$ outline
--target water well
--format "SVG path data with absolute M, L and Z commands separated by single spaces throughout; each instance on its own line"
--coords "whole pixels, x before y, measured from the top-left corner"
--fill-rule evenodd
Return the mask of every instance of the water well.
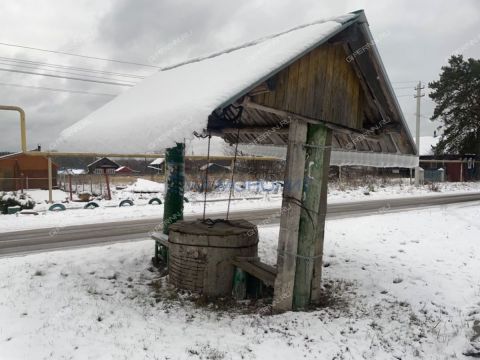
M 178 288 L 192 291 L 213 297 L 226 296 L 231 294 L 234 274 L 234 268 L 232 261 L 239 258 L 256 258 L 258 253 L 258 233 L 256 225 L 244 220 L 208 220 L 180 221 L 170 225 L 168 241 L 169 255 L 169 282 Z

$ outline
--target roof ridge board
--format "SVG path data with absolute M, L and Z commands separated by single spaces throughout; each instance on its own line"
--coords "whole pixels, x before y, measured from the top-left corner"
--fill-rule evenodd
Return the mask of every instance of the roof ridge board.
M 307 27 L 332 21 L 336 22 L 343 25 L 355 19 L 360 16 L 363 10 L 360 10 L 361 13 L 354 12 L 348 13 L 344 15 L 321 19 L 311 22 L 299 25 L 281 32 L 268 35 L 246 42 L 242 44 L 203 56 L 191 59 L 175 64 L 163 67 L 158 71 L 165 71 L 193 63 L 199 62 L 213 58 L 239 50 L 260 44 L 264 42 L 287 34 Z
M 393 87 L 379 52 L 377 45 L 372 47 L 373 56 L 378 63 L 379 67 L 379 75 L 383 76 L 387 87 L 388 93 L 392 98 L 397 111 L 400 117 L 400 121 L 404 128 L 406 132 L 406 136 L 412 147 L 414 151 L 418 151 L 414 142 L 413 137 L 403 112 L 393 89 Z M 374 39 L 367 21 L 363 12 L 358 19 L 362 22 L 360 25 L 365 32 L 365 33 L 369 41 L 374 41 Z

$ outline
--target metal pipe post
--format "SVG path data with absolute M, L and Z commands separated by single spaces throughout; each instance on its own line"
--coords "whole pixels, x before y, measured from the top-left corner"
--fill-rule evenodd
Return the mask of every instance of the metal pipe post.
M 53 203 L 53 195 L 52 191 L 53 185 L 52 166 L 52 162 L 51 157 L 48 157 L 48 183 L 49 199 L 49 203 Z

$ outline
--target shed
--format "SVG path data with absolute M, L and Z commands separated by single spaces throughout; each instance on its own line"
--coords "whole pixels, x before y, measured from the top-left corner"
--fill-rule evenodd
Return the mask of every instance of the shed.
M 158 158 L 154 160 L 148 165 L 148 168 L 150 168 L 158 171 L 159 172 L 163 171 L 164 167 L 164 158 Z
M 15 191 L 23 189 L 48 189 L 48 161 L 47 157 L 32 157 L 20 152 L 6 155 L 0 157 L 0 191 Z M 56 164 L 52 163 L 53 186 L 57 186 L 57 173 L 58 167 Z

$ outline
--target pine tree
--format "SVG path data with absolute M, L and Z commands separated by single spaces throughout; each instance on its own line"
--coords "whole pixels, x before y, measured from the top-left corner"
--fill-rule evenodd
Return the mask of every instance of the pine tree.
M 432 120 L 438 120 L 442 121 L 443 134 L 437 145 L 434 149 L 436 154 L 451 153 L 456 153 L 460 154 L 471 153 L 480 154 L 480 60 L 476 60 L 471 58 L 465 61 L 462 55 L 454 55 L 448 60 L 449 65 L 443 67 L 438 81 L 430 82 L 429 87 L 433 90 L 429 95 L 436 104 Z

